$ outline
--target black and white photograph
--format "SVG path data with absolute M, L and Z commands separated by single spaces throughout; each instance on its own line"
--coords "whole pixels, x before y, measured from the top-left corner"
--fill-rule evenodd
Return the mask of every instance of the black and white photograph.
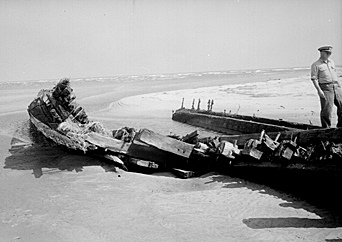
M 342 0 L 0 0 L 0 241 L 47 242 L 146 242 L 150 241 L 171 242 L 272 242 L 277 241 L 306 242 L 342 242 Z

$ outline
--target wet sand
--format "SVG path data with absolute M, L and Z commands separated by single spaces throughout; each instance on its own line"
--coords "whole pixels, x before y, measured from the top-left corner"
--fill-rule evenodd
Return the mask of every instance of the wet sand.
M 300 177 L 282 174 L 276 178 L 274 173 L 266 180 L 267 172 L 263 171 L 253 171 L 235 175 L 229 174 L 210 173 L 197 178 L 184 180 L 176 178 L 171 173 L 162 173 L 150 175 L 126 172 L 102 163 L 94 158 L 68 152 L 41 142 L 37 145 L 31 141 L 36 139 L 29 131 L 27 122 L 26 107 L 40 88 L 30 86 L 14 95 L 12 90 L 2 90 L 1 102 L 0 163 L 0 241 L 342 241 L 342 223 L 338 214 L 326 204 L 314 203 L 315 199 L 300 196 L 303 190 L 292 191 L 297 187 L 294 181 L 300 181 Z M 226 87 L 228 81 L 220 80 L 204 83 L 171 81 L 166 84 L 155 81 L 143 84 L 131 83 L 112 84 L 108 83 L 83 85 L 77 84 L 73 86 L 80 104 L 88 111 L 91 118 L 100 120 L 110 126 L 122 125 L 124 121 L 130 121 L 132 125 L 141 125 L 166 134 L 173 126 L 166 123 L 169 116 L 166 110 L 179 108 L 182 97 L 189 97 L 188 108 L 193 98 L 215 98 L 214 110 L 238 108 L 221 103 L 231 97 L 230 104 L 239 97 L 240 113 L 256 112 L 254 104 L 259 103 L 258 110 L 263 116 L 282 115 L 284 119 L 309 120 L 315 122 L 319 103 L 313 87 L 304 82 L 305 76 L 298 79 L 291 79 L 287 83 L 279 81 L 297 76 L 279 76 L 248 78 L 240 77 L 230 81 L 236 87 Z M 135 123 L 128 118 L 131 112 L 143 108 L 157 109 L 154 115 L 164 115 L 162 120 L 166 124 L 157 126 L 153 123 L 154 117 Z M 317 200 L 334 199 L 339 190 L 338 184 L 329 184 L 325 180 L 317 181 L 312 185 L 317 187 Z M 194 128 L 181 126 L 178 131 L 186 133 Z M 303 183 L 313 182 L 303 177 Z M 298 99 L 303 100 L 303 105 L 298 105 Z M 239 86 L 244 82 L 253 83 Z M 300 89 L 296 87 L 296 83 L 300 83 Z M 267 105 L 273 100 L 275 105 Z M 310 102 L 306 102 L 304 98 L 309 98 Z M 295 102 L 287 101 L 297 98 Z M 130 112 L 123 112 L 128 108 Z

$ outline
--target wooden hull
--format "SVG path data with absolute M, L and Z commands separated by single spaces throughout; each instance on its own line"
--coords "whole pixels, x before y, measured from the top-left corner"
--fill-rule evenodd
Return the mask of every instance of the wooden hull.
M 269 119 L 265 118 L 241 115 L 233 114 L 220 113 L 208 111 L 189 109 L 184 109 L 184 108 L 175 111 L 172 116 L 172 120 L 195 126 L 200 127 L 218 132 L 225 134 L 237 134 L 260 133 L 263 129 L 267 132 L 297 131 L 300 130 L 317 129 L 321 127 L 317 126 L 279 120 Z
M 238 168 L 264 168 L 286 170 L 302 170 L 307 172 L 342 173 L 342 165 L 337 154 L 333 159 L 326 155 L 321 155 L 328 153 L 320 152 L 318 146 L 327 142 L 331 144 L 342 144 L 342 128 L 334 128 L 324 129 L 318 126 L 309 125 L 298 123 L 240 115 L 233 115 L 200 110 L 186 109 L 183 108 L 176 111 L 172 117 L 173 120 L 215 131 L 227 134 L 219 137 L 220 142 L 227 142 L 237 145 L 241 152 L 239 155 L 221 157 L 218 170 L 224 172 Z M 259 141 L 263 130 L 271 140 L 277 140 L 276 144 L 295 140 L 295 150 L 287 149 L 285 153 L 281 153 L 282 156 L 276 156 L 277 148 L 273 150 L 265 149 L 264 143 L 258 148 L 245 149 L 246 144 L 252 140 Z M 299 147 L 307 151 L 314 147 L 313 155 L 306 160 L 293 155 Z
M 214 170 L 224 172 L 235 167 L 269 167 L 284 169 L 322 169 L 337 170 L 341 168 L 338 162 L 326 163 L 305 162 L 297 160 L 286 161 L 276 158 L 271 161 L 267 159 L 262 159 L 262 152 L 259 160 L 244 156 L 240 149 L 252 139 L 257 140 L 260 136 L 260 132 L 265 131 L 270 140 L 278 138 L 278 142 L 296 139 L 296 144 L 305 147 L 311 144 L 327 141 L 331 142 L 342 143 L 342 129 L 320 129 L 316 126 L 276 120 L 237 115 L 229 115 L 211 112 L 182 109 L 176 111 L 173 115 L 173 120 L 179 121 L 224 133 L 229 134 L 214 140 L 207 138 L 208 142 L 202 145 L 197 132 L 193 132 L 180 140 L 162 135 L 147 129 L 142 129 L 130 136 L 118 138 L 113 130 L 107 130 L 97 122 L 90 122 L 82 123 L 71 116 L 72 113 L 64 112 L 56 103 L 50 95 L 52 91 L 44 90 L 39 93 L 37 98 L 29 105 L 28 111 L 32 124 L 46 137 L 58 145 L 83 152 L 84 154 L 95 155 L 116 163 L 117 166 L 125 168 L 128 163 L 132 167 L 142 165 L 144 169 L 170 169 L 181 177 L 186 178 L 194 175 L 194 171 L 198 174 Z
M 52 129 L 32 116 L 31 115 L 30 120 L 35 127 L 46 137 L 58 145 L 65 147 L 72 150 L 81 151 L 85 154 L 101 156 L 105 158 L 106 155 L 122 155 L 159 163 L 161 168 L 181 166 L 182 163 L 186 163 L 194 146 L 189 144 L 158 134 L 146 129 L 140 131 L 139 136 L 131 142 L 126 142 L 112 138 L 110 138 L 94 132 L 84 135 L 84 139 L 83 142 L 79 142 Z M 141 140 L 140 137 L 144 137 L 148 132 L 149 138 L 147 143 Z M 161 141 L 160 137 L 163 137 L 165 142 Z M 176 146 L 179 150 L 175 149 Z
M 114 138 L 112 130 L 105 129 L 101 124 L 101 130 L 93 130 L 91 125 L 98 122 L 91 122 L 84 124 L 79 123 L 66 114 L 66 118 L 58 123 L 54 117 L 56 116 L 55 110 L 59 110 L 53 97 L 50 90 L 42 90 L 34 100 L 29 104 L 28 111 L 31 122 L 39 132 L 54 143 L 60 146 L 65 147 L 71 150 L 80 151 L 85 154 L 94 155 L 97 157 L 102 157 L 111 161 L 115 161 L 112 156 L 120 156 L 139 159 L 148 161 L 157 162 L 161 168 L 170 167 L 180 167 L 187 162 L 192 152 L 194 145 L 189 144 L 163 135 L 158 134 L 148 129 L 143 129 L 135 133 L 131 140 L 120 139 Z M 64 122 L 68 130 L 61 130 L 60 127 Z

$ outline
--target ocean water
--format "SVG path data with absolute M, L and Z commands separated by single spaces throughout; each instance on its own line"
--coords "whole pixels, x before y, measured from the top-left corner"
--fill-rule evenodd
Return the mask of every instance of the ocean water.
M 180 107 L 183 99 L 186 107 L 190 108 L 193 102 L 197 108 L 198 99 L 202 99 L 200 108 L 205 109 L 207 100 L 211 98 L 216 100 L 225 99 L 227 94 L 232 95 L 228 90 L 217 90 L 208 88 L 208 82 L 215 86 L 223 80 L 237 92 L 242 90 L 240 84 L 255 80 L 263 81 L 272 80 L 277 80 L 277 75 L 293 77 L 302 77 L 309 74 L 309 68 L 288 68 L 286 69 L 271 69 L 224 71 L 193 73 L 187 73 L 133 76 L 100 77 L 94 78 L 79 78 L 71 79 L 72 85 L 77 96 L 77 100 L 85 109 L 92 120 L 101 122 L 109 129 L 115 129 L 126 126 L 138 129 L 147 128 L 162 134 L 176 134 L 182 136 L 197 129 L 202 136 L 215 136 L 219 134 L 176 122 L 171 120 L 172 112 Z M 32 80 L 23 82 L 0 82 L 1 101 L 0 106 L 0 134 L 11 136 L 19 136 L 21 132 L 24 139 L 28 139 L 25 135 L 28 124 L 27 106 L 35 97 L 40 89 L 53 87 L 59 80 Z M 235 103 L 226 107 L 224 103 L 214 103 L 214 111 L 231 110 L 235 111 L 241 108 Z M 190 88 L 192 92 L 191 97 L 186 96 L 189 91 L 188 83 L 194 83 L 195 88 Z M 142 91 L 146 85 L 152 87 Z
M 293 68 L 283 68 L 263 69 L 241 70 L 222 71 L 200 72 L 179 73 L 161 74 L 138 75 L 124 76 L 102 77 L 76 78 L 72 78 L 72 83 L 79 82 L 107 82 L 107 81 L 120 83 L 127 82 L 145 82 L 157 80 L 163 80 L 165 81 L 179 79 L 185 80 L 195 78 L 198 80 L 209 79 L 225 78 L 227 79 L 231 76 L 246 76 L 265 75 L 291 73 L 296 73 L 300 75 L 304 73 L 309 73 L 310 67 L 295 67 Z M 45 83 L 49 85 L 59 80 L 56 79 L 44 79 L 40 80 L 12 81 L 0 80 L 0 87 L 11 86 L 45 86 Z

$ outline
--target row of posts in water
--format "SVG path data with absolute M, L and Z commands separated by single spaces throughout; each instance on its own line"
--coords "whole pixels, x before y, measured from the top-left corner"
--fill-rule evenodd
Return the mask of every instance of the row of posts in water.
M 209 99 L 207 103 L 207 111 L 208 111 L 212 112 L 213 104 L 214 106 L 214 101 L 213 99 Z M 200 110 L 201 99 L 198 99 L 197 106 L 196 110 Z M 195 110 L 195 99 L 193 99 L 192 104 L 192 108 L 190 109 Z M 181 109 L 182 109 L 186 108 L 184 106 L 184 98 L 182 98 L 182 102 Z M 239 114 L 238 113 L 240 109 L 240 104 L 238 108 L 238 109 L 235 114 Z M 224 109 L 223 115 L 227 114 L 226 113 L 226 109 Z M 230 115 L 232 113 L 230 109 L 229 112 Z M 255 116 L 254 113 L 253 116 Z
M 207 109 L 208 111 L 212 111 L 212 108 L 214 104 L 214 100 L 212 98 L 211 100 L 209 99 L 207 103 Z M 198 99 L 197 108 L 197 110 L 200 110 L 200 107 L 201 99 Z M 192 104 L 192 108 L 194 111 L 195 107 L 195 99 L 193 99 Z M 184 99 L 183 97 L 182 102 L 181 109 L 182 109 L 186 108 L 184 106 Z

